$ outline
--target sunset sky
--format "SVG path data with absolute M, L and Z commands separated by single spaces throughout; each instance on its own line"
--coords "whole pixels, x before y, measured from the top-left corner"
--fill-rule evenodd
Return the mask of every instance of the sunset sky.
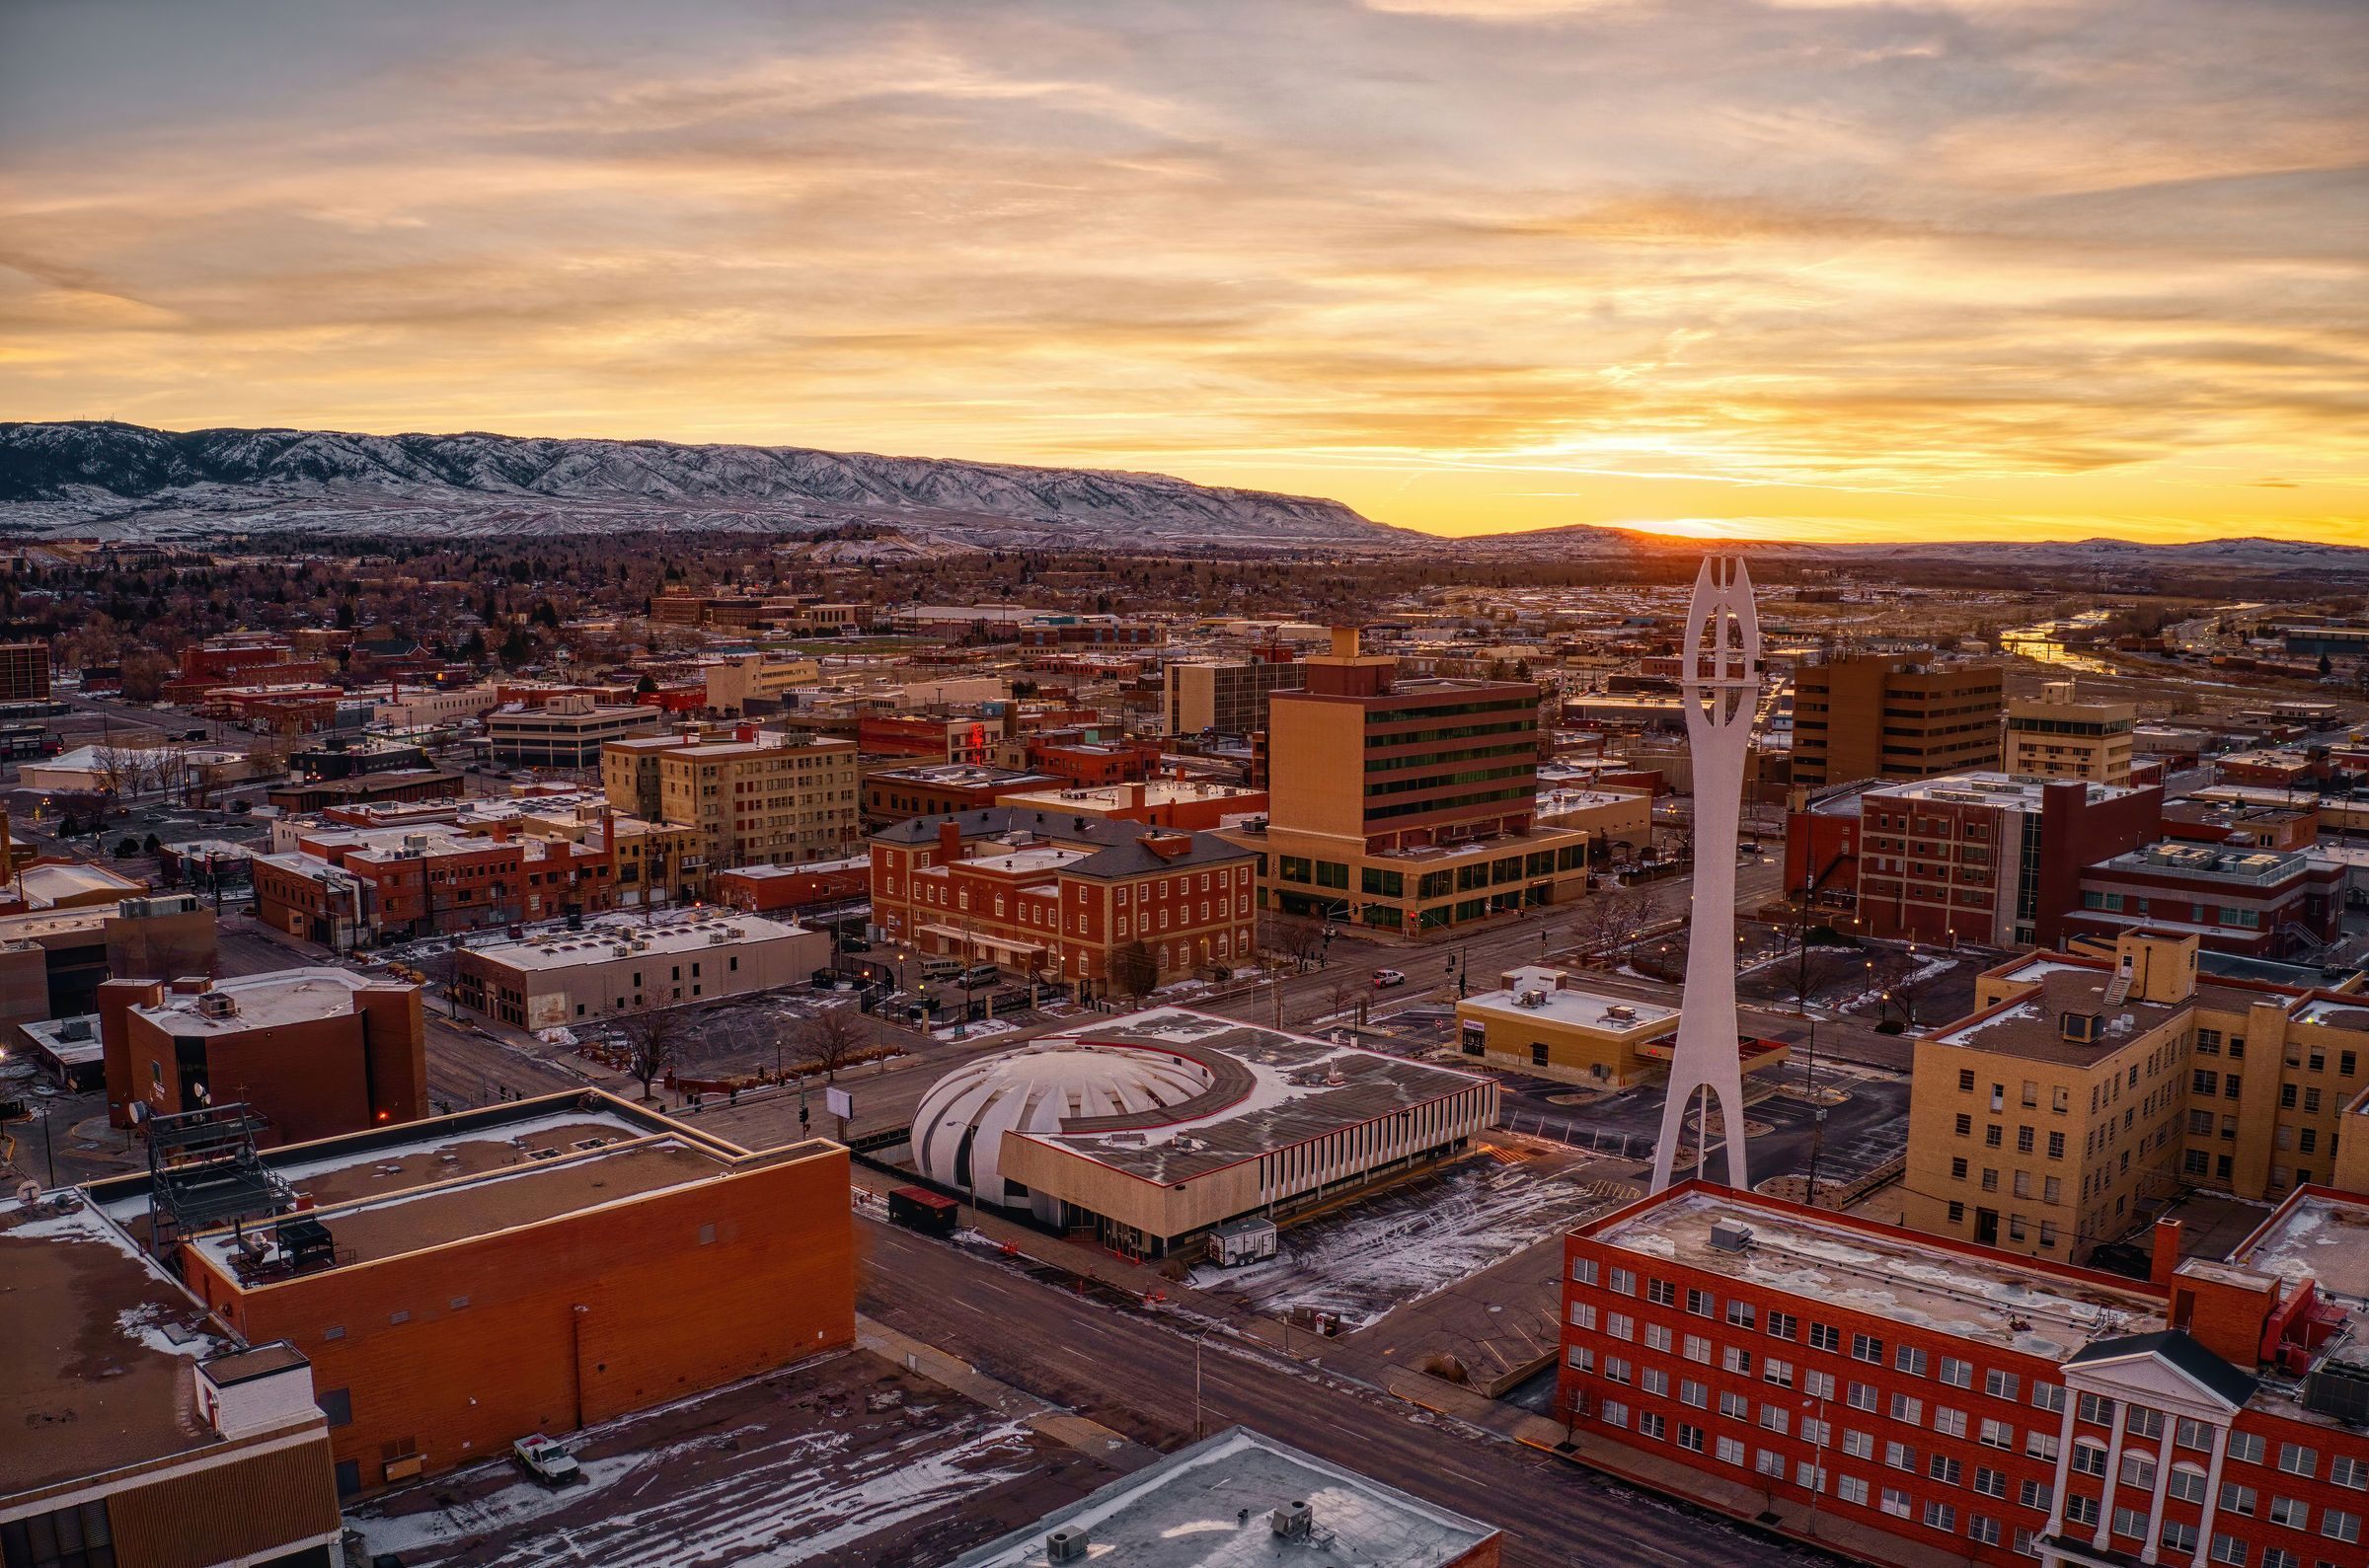
M 2368 7 L 2355 0 L 937 0 L 831 4 L 13 0 L 0 8 L 0 419 L 107 417 L 175 428 L 254 424 L 746 442 L 1127 469 L 1340 498 L 1376 520 L 1454 535 L 1585 522 L 1693 534 L 1861 538 L 2283 535 L 2369 544 Z

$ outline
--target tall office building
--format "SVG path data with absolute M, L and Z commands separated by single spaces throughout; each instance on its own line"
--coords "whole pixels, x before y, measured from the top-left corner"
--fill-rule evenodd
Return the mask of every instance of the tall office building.
M 1586 832 L 1537 826 L 1534 815 L 1539 750 L 1539 689 L 1532 682 L 1396 679 L 1396 657 L 1361 653 L 1355 629 L 1336 629 L 1333 653 L 1307 658 L 1304 689 L 1272 691 L 1267 736 L 1269 811 L 1265 826 L 1223 833 L 1258 854 L 1261 907 L 1389 930 L 1429 931 L 1577 897 L 1585 888 Z
M 2120 785 L 2129 784 L 2137 709 L 2132 704 L 2076 702 L 2074 681 L 2044 683 L 2041 697 L 2013 699 L 2007 707 L 2006 769 L 2014 775 L 2049 778 L 2074 778 Z
M 1994 663 L 1933 663 L 1924 655 L 1862 654 L 1804 668 L 1796 676 L 1793 782 L 1812 786 L 1861 779 L 1904 780 L 2000 767 L 2004 666 Z
M 1168 734 L 1192 736 L 1206 731 L 1245 736 L 1269 728 L 1269 695 L 1276 690 L 1300 690 L 1307 678 L 1307 665 L 1296 661 L 1261 659 L 1238 662 L 1172 663 L 1166 670 Z

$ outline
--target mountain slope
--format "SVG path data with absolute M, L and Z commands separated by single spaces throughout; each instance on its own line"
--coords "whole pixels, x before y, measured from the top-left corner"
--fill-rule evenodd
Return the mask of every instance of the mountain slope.
M 510 437 L 488 433 L 376 435 L 276 429 L 157 430 L 115 422 L 0 423 L 0 523 L 134 534 L 171 525 L 324 530 L 359 527 L 396 534 L 613 531 L 636 527 L 811 529 L 844 522 L 883 522 L 984 544 L 1031 542 L 1385 546 L 1404 536 L 1333 500 L 1194 485 L 1169 476 L 827 452 L 803 448 Z

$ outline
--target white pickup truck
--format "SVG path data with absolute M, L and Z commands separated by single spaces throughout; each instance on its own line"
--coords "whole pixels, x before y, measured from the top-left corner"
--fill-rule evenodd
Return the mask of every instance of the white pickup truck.
M 513 1456 L 534 1477 L 553 1489 L 585 1480 L 585 1476 L 578 1462 L 560 1442 L 538 1432 L 513 1443 Z

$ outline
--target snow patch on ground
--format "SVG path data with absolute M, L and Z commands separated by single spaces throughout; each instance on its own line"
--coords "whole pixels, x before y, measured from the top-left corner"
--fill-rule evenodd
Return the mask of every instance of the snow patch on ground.
M 1233 1270 L 1206 1264 L 1193 1269 L 1188 1285 L 1228 1296 L 1246 1296 L 1262 1312 L 1286 1312 L 1299 1307 L 1340 1315 L 1346 1328 L 1364 1327 L 1397 1307 L 1442 1290 L 1561 1231 L 1603 1201 L 1567 1179 L 1477 1162 L 1448 1172 L 1437 1182 L 1378 1195 L 1285 1231 L 1277 1258 Z

